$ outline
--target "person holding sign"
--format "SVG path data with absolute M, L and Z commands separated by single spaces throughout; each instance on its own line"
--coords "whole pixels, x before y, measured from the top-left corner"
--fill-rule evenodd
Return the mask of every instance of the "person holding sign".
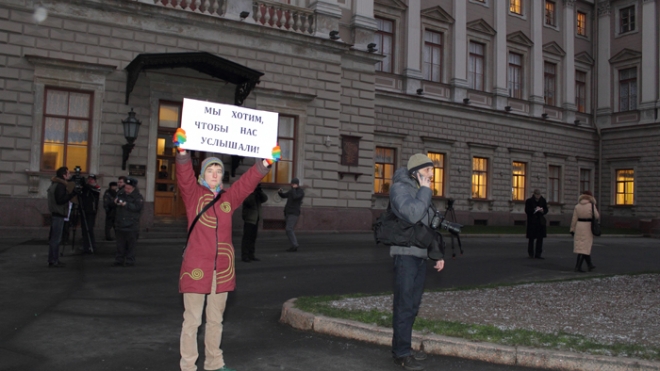
M 214 156 L 203 160 L 199 177 L 195 178 L 190 154 L 180 147 L 186 140 L 185 130 L 178 129 L 174 136 L 174 144 L 178 151 L 176 158 L 176 176 L 180 193 L 185 205 L 189 228 L 197 216 L 209 203 L 213 202 L 212 206 L 202 213 L 190 234 L 187 245 L 184 250 L 179 282 L 179 291 L 183 294 L 184 310 L 180 347 L 181 356 L 180 365 L 182 371 L 195 371 L 198 356 L 197 335 L 198 328 L 201 324 L 206 300 L 205 355 L 204 370 L 234 371 L 226 367 L 220 347 L 223 328 L 223 318 L 228 292 L 233 291 L 236 286 L 234 252 L 232 241 L 232 214 L 252 192 L 260 181 L 269 171 L 272 160 L 258 161 L 226 191 L 223 190 L 222 178 L 225 170 L 223 162 Z

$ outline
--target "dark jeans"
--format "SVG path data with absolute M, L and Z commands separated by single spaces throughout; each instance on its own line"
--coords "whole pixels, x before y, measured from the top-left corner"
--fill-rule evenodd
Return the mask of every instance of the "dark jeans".
M 242 258 L 251 258 L 255 256 L 255 247 L 258 231 L 258 224 L 244 223 L 243 234 L 241 245 L 241 252 Z
M 285 226 L 286 233 L 292 246 L 297 248 L 299 246 L 298 243 L 294 230 L 295 227 L 299 218 L 299 215 L 285 214 L 286 225 Z
M 122 231 L 116 230 L 116 242 L 117 250 L 115 260 L 115 262 L 119 263 L 123 263 L 131 265 L 135 263 L 135 248 L 137 240 L 138 235 L 139 231 Z
M 534 257 L 536 258 L 541 257 L 543 249 L 542 250 L 543 244 L 543 238 L 536 238 L 536 252 L 534 252 L 534 240 L 535 239 L 532 238 L 528 239 L 528 253 L 529 257 Z
M 94 252 L 96 249 L 96 243 L 94 231 L 95 226 L 96 214 L 90 213 L 85 213 L 85 220 L 81 219 L 81 227 L 83 239 L 83 251 L 88 252 Z M 89 231 L 89 236 L 87 232 L 87 231 Z
M 112 229 L 114 229 L 114 224 L 115 220 L 114 216 L 108 216 L 108 213 L 106 213 L 105 226 L 105 239 L 108 240 L 112 240 L 111 228 Z
M 58 216 L 53 215 L 52 218 L 50 234 L 49 247 L 48 263 L 53 264 L 57 264 L 59 261 L 59 245 L 61 241 L 64 228 L 64 217 Z
M 420 306 L 423 292 L 426 273 L 426 260 L 418 257 L 403 255 L 395 255 L 393 259 L 394 261 L 394 289 L 393 312 L 393 328 L 392 351 L 393 357 L 398 358 L 408 356 L 412 354 L 412 328 Z

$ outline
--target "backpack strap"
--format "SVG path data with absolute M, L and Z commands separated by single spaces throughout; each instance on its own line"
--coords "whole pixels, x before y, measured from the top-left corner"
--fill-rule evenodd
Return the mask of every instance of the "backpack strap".
M 200 217 L 218 201 L 223 193 L 225 192 L 224 189 L 221 189 L 213 200 L 206 205 L 204 207 L 197 215 L 193 221 L 188 231 L 187 239 L 182 252 L 182 256 L 185 253 L 191 233 Z

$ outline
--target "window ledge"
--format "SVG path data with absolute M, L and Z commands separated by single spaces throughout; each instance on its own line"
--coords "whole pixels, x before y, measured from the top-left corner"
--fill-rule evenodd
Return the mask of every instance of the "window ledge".
M 627 209 L 631 209 L 635 208 L 636 205 L 619 205 L 613 204 L 615 205 L 610 205 L 608 206 L 612 208 Z
M 339 176 L 340 180 L 344 178 L 344 176 L 348 175 L 352 175 L 355 177 L 355 181 L 357 181 L 358 177 L 364 174 L 363 173 L 355 172 L 338 171 Z

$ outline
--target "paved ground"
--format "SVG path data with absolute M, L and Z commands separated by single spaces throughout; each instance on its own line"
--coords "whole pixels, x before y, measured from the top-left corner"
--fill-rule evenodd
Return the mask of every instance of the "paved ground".
M 176 292 L 182 239 L 162 239 L 146 233 L 139 242 L 137 266 L 133 268 L 110 267 L 114 248 L 111 243 L 102 243 L 96 256 L 65 256 L 68 266 L 63 269 L 50 269 L 46 267 L 47 247 L 45 240 L 0 239 L 0 357 L 0 371 L 113 370 L 178 370 L 178 341 L 183 311 L 181 295 Z M 385 248 L 374 245 L 369 234 L 330 234 L 300 235 L 301 250 L 297 253 L 285 253 L 286 237 L 282 234 L 260 238 L 256 247 L 262 262 L 247 263 L 237 262 L 238 290 L 230 295 L 225 320 L 223 347 L 228 365 L 241 371 L 276 370 L 396 370 L 387 347 L 297 330 L 278 322 L 283 302 L 298 296 L 353 293 L 379 293 L 391 291 L 391 261 Z M 533 281 L 575 277 L 572 271 L 574 258 L 569 237 L 552 237 L 545 240 L 546 261 L 526 259 L 526 240 L 522 236 L 501 238 L 485 237 L 468 237 L 464 239 L 466 255 L 459 259 L 449 261 L 443 273 L 428 272 L 427 289 L 493 283 Z M 597 240 L 592 256 L 600 274 L 615 274 L 657 270 L 660 259 L 660 245 L 657 240 L 638 238 L 603 238 Z M 511 370 L 511 366 L 496 365 L 450 357 L 432 356 L 425 363 L 428 370 Z

